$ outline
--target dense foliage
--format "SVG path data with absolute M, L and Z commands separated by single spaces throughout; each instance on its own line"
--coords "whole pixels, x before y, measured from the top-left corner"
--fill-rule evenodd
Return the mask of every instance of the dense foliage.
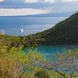
M 30 46 L 35 46 L 47 44 L 78 44 L 78 30 L 77 32 L 78 26 L 78 13 L 76 13 L 69 18 L 57 24 L 52 28 L 48 30 L 46 30 L 42 32 L 34 34 L 27 36 L 11 36 L 0 34 L 0 78 L 78 78 L 78 74 L 77 76 L 78 70 L 78 51 L 76 48 L 74 51 L 70 50 L 66 51 L 66 52 L 54 54 L 54 59 L 55 57 L 56 61 L 50 58 L 50 60 L 43 59 L 43 55 L 38 52 L 30 50 L 29 50 L 25 52 L 24 49 L 27 48 L 32 47 Z
M 8 39 L 10 38 L 14 38 L 10 36 L 11 37 L 6 37 L 6 41 L 4 38 L 5 38 L 4 35 L 0 35 L 0 78 L 35 78 L 33 77 L 37 78 L 35 77 L 40 78 L 55 78 L 59 77 L 60 78 L 64 78 L 61 74 L 57 72 L 52 69 L 45 68 L 45 67 L 47 64 L 48 60 L 42 58 L 43 56 L 43 55 L 36 51 L 33 51 L 29 49 L 27 52 L 23 51 L 23 46 L 21 45 L 18 46 L 17 44 L 11 45 L 13 43 Z M 14 39 L 15 43 L 16 43 L 17 40 Z M 17 36 L 16 38 L 18 38 Z M 14 46 L 15 45 L 17 46 Z
M 47 30 L 44 31 L 33 35 L 27 36 L 30 37 L 30 41 L 32 41 L 32 43 L 36 42 L 34 43 L 41 45 L 46 44 L 50 44 L 48 45 L 52 44 L 50 45 L 55 44 L 78 44 L 78 12 L 74 14 L 65 20 L 58 23 L 53 27 L 51 29 Z
M 0 78 L 59 78 L 57 77 L 62 78 L 74 78 L 74 77 L 78 78 L 78 73 L 77 75 L 78 71 L 77 73 L 78 69 L 78 49 L 74 49 L 73 51 L 71 50 L 66 51 L 66 52 L 54 54 L 52 57 L 52 58 L 46 60 L 47 59 L 43 59 L 43 55 L 36 51 L 32 51 L 30 48 L 26 53 L 23 49 L 23 47 L 21 43 L 18 46 L 17 42 L 20 43 L 15 39 L 19 39 L 20 41 L 20 38 L 18 37 L 2 35 L 0 35 Z M 53 57 L 57 60 L 55 61 L 52 59 Z M 16 42 L 13 42 L 14 40 Z M 14 44 L 14 45 L 11 44 L 15 43 Z M 5 38 L 6 36 L 6 40 Z M 13 38 L 13 41 L 12 40 Z
M 44 39 L 43 43 L 41 44 L 78 44 L 78 12 L 76 13 L 67 19 L 58 23 L 53 27 L 50 29 L 45 31 L 38 34 L 40 37 L 40 38 Z
M 25 75 L 25 77 L 26 78 L 25 74 L 26 74 L 27 71 L 29 71 L 29 72 L 34 69 L 33 66 L 31 66 L 32 63 L 36 61 L 38 61 L 42 59 L 42 55 L 39 53 L 35 51 L 29 50 L 27 52 L 23 51 L 23 47 L 21 46 L 18 47 L 14 46 L 16 47 L 12 46 L 14 47 L 9 47 L 9 42 L 7 43 L 8 42 L 2 39 L 0 39 L 0 78 L 24 78 Z
M 62 78 L 78 78 L 78 49 L 74 49 L 74 50 L 68 50 L 61 53 L 55 53 L 52 55 L 52 58 L 50 58 L 50 59 L 44 62 L 41 61 L 38 64 L 35 64 L 35 65 L 38 65 L 45 69 L 45 70 L 51 71 L 51 70 L 53 71 L 54 70 L 56 73 L 60 74 L 58 76 L 61 75 Z M 42 76 L 42 75 L 40 74 L 41 72 L 38 72 L 37 75 L 39 76 L 39 75 Z M 48 76 L 47 78 L 49 77 L 48 74 L 47 75 Z M 52 59 L 52 58 L 54 58 Z M 42 72 L 43 72 L 43 71 Z M 45 73 L 45 72 L 44 73 Z M 51 72 L 52 73 L 52 72 Z M 57 75 L 56 76 L 57 76 Z M 46 78 L 46 77 L 45 78 Z

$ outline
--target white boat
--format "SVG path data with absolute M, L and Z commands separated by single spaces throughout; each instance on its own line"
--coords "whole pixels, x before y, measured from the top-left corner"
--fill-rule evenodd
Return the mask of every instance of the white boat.
M 20 32 L 23 33 L 25 31 L 22 29 L 20 29 Z

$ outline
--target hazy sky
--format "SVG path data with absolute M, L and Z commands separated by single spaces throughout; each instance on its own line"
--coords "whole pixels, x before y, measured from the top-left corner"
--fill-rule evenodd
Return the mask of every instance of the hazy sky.
M 33 15 L 38 14 L 46 14 L 50 13 L 55 14 L 59 16 L 61 14 L 65 15 L 63 16 L 68 16 L 78 11 L 78 0 L 0 0 L 0 16 L 11 16 L 26 15 L 31 15 L 35 14 Z

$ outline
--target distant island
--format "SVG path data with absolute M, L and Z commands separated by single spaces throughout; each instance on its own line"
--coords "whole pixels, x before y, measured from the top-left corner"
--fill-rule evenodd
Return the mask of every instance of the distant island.
M 73 12 L 60 12 L 58 13 L 49 13 L 41 14 L 37 14 L 33 15 L 35 14 L 31 15 L 26 15 L 18 16 L 20 15 L 16 16 L 0 16 L 1 17 L 69 17 L 71 13 L 72 16 Z

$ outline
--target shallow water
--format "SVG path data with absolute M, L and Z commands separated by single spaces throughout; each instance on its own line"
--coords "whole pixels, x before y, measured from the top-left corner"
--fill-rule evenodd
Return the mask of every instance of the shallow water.
M 37 51 L 45 55 L 47 58 L 52 57 L 52 54 L 59 52 L 64 52 L 66 50 L 74 50 L 74 48 L 78 48 L 78 45 L 54 45 L 50 46 L 46 45 L 44 46 L 40 46 L 33 49 L 37 49 Z

